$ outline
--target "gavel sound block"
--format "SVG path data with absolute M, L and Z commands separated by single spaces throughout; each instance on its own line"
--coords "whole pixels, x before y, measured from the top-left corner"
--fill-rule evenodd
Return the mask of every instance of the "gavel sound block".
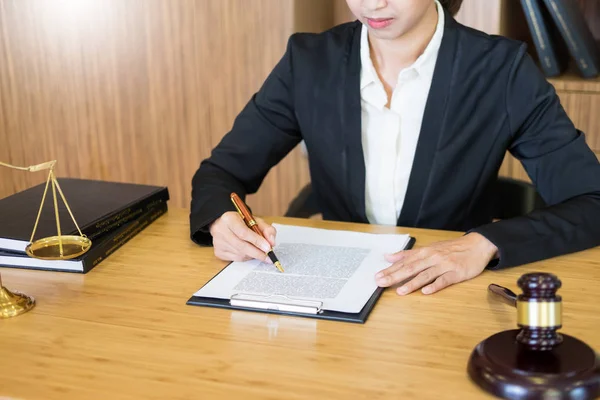
M 557 333 L 558 329 L 562 327 L 562 298 L 556 294 L 561 285 L 560 279 L 551 274 L 533 273 L 524 275 L 517 282 L 523 293 L 517 296 L 509 290 L 496 286 L 489 289 L 515 303 L 517 310 L 517 324 L 522 329 L 508 330 L 495 334 L 478 344 L 471 355 L 468 365 L 468 374 L 475 383 L 485 390 L 497 396 L 508 399 L 593 399 L 600 398 L 600 359 L 590 347 L 581 341 L 568 335 Z

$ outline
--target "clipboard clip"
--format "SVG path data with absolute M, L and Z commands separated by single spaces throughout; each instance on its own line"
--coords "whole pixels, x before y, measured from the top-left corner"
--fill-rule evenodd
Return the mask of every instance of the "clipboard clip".
M 322 312 L 323 302 L 317 301 L 291 299 L 285 296 L 277 295 L 270 295 L 266 296 L 247 294 L 235 294 L 230 297 L 230 305 L 233 306 L 283 312 L 288 312 L 310 314 L 318 314 Z

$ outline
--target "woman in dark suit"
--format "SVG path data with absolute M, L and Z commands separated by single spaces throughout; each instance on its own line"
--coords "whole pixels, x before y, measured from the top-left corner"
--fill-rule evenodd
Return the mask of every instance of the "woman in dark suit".
M 236 214 L 228 196 L 234 191 L 243 196 L 257 191 L 266 173 L 303 139 L 307 147 L 313 190 L 325 219 L 467 231 L 463 237 L 415 250 L 404 251 L 387 256 L 392 265 L 375 276 L 380 287 L 408 281 L 396 290 L 403 295 L 419 289 L 428 294 L 480 274 L 483 270 L 510 267 L 600 245 L 600 164 L 566 114 L 556 94 L 527 53 L 524 44 L 502 37 L 490 36 L 457 23 L 453 18 L 462 0 L 346 0 L 358 20 L 319 34 L 296 34 L 291 37 L 283 57 L 234 122 L 233 128 L 200 166 L 192 181 L 191 238 L 199 244 L 214 245 L 215 255 L 224 260 L 265 259 L 264 250 L 274 244 L 275 229 L 262 221 L 258 222 L 270 243 L 247 228 Z M 493 223 L 486 203 L 507 149 L 521 161 L 548 207 L 525 216 Z

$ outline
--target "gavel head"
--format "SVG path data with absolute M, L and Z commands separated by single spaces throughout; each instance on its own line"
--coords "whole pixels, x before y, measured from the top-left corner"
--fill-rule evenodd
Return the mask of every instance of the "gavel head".
M 522 276 L 517 283 L 523 292 L 517 298 L 517 324 L 522 329 L 517 336 L 517 341 L 531 351 L 545 351 L 550 350 L 561 343 L 563 338 L 556 330 L 562 327 L 562 298 L 555 293 L 561 286 L 561 282 L 555 275 L 546 273 L 530 273 Z

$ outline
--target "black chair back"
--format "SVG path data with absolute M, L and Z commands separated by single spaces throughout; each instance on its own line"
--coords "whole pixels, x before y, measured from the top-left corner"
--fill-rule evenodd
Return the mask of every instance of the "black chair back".
M 503 177 L 499 177 L 494 186 L 492 216 L 495 219 L 508 219 L 525 215 L 536 209 L 544 208 L 546 205 L 541 197 L 537 192 L 532 184 L 524 181 Z

